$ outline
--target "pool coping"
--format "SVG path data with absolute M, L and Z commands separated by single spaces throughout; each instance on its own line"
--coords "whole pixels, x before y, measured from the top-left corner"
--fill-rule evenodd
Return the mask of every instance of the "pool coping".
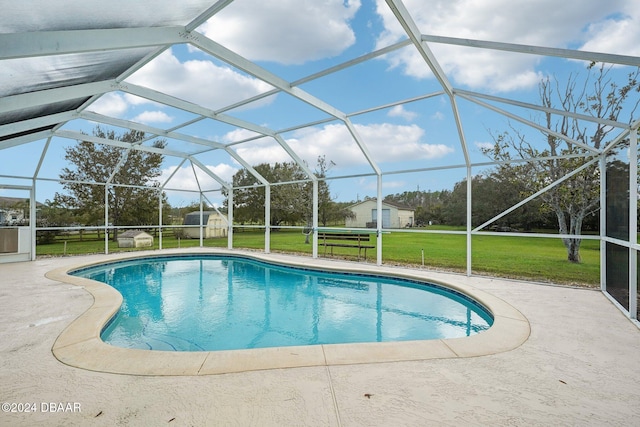
M 522 345 L 530 335 L 530 324 L 521 312 L 501 299 L 467 284 L 455 284 L 431 279 L 428 271 L 383 268 L 369 263 L 337 263 L 325 258 L 318 259 L 216 249 L 202 250 L 161 251 L 150 254 L 131 253 L 51 270 L 44 275 L 49 279 L 82 287 L 92 295 L 94 300 L 90 308 L 69 324 L 57 338 L 52 348 L 53 355 L 61 362 L 67 365 L 92 371 L 131 375 L 184 376 L 210 375 L 272 369 L 340 365 L 477 357 L 510 351 Z M 200 255 L 205 254 L 231 255 L 296 267 L 397 277 L 437 284 L 455 290 L 477 301 L 489 310 L 495 319 L 490 329 L 469 337 L 446 339 L 373 343 L 331 344 L 266 348 L 245 350 L 178 352 L 120 348 L 107 344 L 100 339 L 101 330 L 117 312 L 122 304 L 122 295 L 108 284 L 69 275 L 69 271 L 94 265 L 123 260 L 178 255 Z

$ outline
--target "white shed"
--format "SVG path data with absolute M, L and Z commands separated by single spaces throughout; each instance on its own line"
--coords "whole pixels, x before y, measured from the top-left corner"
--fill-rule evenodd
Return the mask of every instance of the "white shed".
M 119 248 L 130 248 L 153 247 L 153 236 L 143 231 L 139 230 L 129 230 L 119 235 L 117 239 Z
M 202 211 L 202 222 L 205 226 L 203 238 L 226 237 L 228 225 L 227 217 L 217 211 Z M 192 227 L 200 225 L 200 211 L 195 211 L 185 215 L 184 223 L 183 224 L 191 227 L 185 227 L 184 232 L 186 237 L 191 238 L 200 238 L 200 227 Z
M 414 226 L 414 220 L 415 212 L 412 208 L 400 205 L 394 203 L 382 202 L 382 228 L 401 228 Z M 360 228 L 375 228 L 377 221 L 377 203 L 376 199 L 370 199 L 354 204 L 350 208 L 354 215 L 354 218 L 348 218 L 345 223 L 345 227 Z

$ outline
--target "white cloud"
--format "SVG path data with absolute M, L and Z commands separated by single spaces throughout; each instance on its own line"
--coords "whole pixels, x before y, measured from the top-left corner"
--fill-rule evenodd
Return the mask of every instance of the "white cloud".
M 584 49 L 624 53 L 638 52 L 640 44 L 640 26 L 637 21 L 640 14 L 640 9 L 634 0 L 582 0 L 578 8 L 574 2 L 558 2 L 554 0 L 536 0 L 524 2 L 514 2 L 510 0 L 405 0 L 405 4 L 422 33 L 427 34 L 552 47 L 580 46 Z M 541 58 L 536 56 L 450 46 L 430 42 L 429 45 L 442 68 L 455 83 L 475 88 L 489 88 L 495 91 L 509 91 L 532 87 L 540 81 L 542 75 L 534 69 Z M 431 71 L 412 45 L 385 57 L 393 67 L 401 67 L 404 72 L 412 77 L 425 78 L 431 76 Z M 397 22 L 385 1 L 377 0 L 377 12 L 381 17 L 385 29 L 378 39 L 378 48 L 406 38 L 406 34 Z M 621 26 L 629 26 L 626 32 Z
M 293 160 L 282 147 L 272 138 L 261 138 L 261 139 L 243 144 L 237 147 L 237 154 L 250 165 L 255 165 L 264 163 L 289 162 Z M 311 164 L 315 164 L 315 160 Z
M 398 162 L 412 160 L 421 160 L 441 158 L 453 152 L 452 148 L 443 144 L 429 144 L 422 142 L 424 135 L 424 130 L 417 125 L 401 126 L 384 123 L 383 124 L 363 125 L 355 125 L 356 129 L 359 133 L 367 145 L 373 157 L 379 162 Z
M 108 116 L 117 117 L 122 117 L 126 112 L 128 108 L 128 105 L 125 99 L 121 94 L 113 92 L 105 94 L 87 108 L 88 110 Z
M 272 86 L 257 79 L 239 73 L 228 67 L 219 66 L 208 60 L 191 60 L 182 62 L 168 50 L 131 76 L 127 81 L 164 92 L 170 95 L 213 109 L 219 108 L 270 90 Z M 252 107 L 268 104 L 273 98 L 266 98 L 251 105 Z
M 336 56 L 355 43 L 355 34 L 348 24 L 360 7 L 360 0 L 280 0 L 276 2 L 260 0 L 245 0 L 232 3 L 198 29 L 210 38 L 252 60 L 272 61 L 284 64 L 300 64 L 307 61 Z
M 621 54 L 635 56 L 640 56 L 640 11 L 634 16 L 627 16 L 611 18 L 606 19 L 589 25 L 587 31 L 590 39 L 582 45 L 581 49 L 587 51 Z
M 184 166 L 177 171 L 166 186 L 173 189 L 180 189 L 194 191 L 198 191 L 197 183 L 198 181 L 203 190 L 209 190 L 219 188 L 220 184 L 213 178 L 198 168 L 196 168 L 197 178 L 197 182 L 194 178 L 192 166 Z M 217 176 L 226 182 L 230 182 L 238 169 L 228 164 L 221 163 L 215 166 L 207 165 L 208 169 Z M 173 174 L 178 166 L 171 166 L 164 169 L 159 179 L 163 184 Z
M 481 142 L 477 141 L 473 143 L 476 147 L 482 151 L 486 150 L 490 150 L 494 148 L 495 144 L 490 142 Z
M 171 123 L 174 118 L 161 111 L 146 111 L 136 116 L 133 120 L 139 122 L 147 124 L 156 123 Z
M 214 109 L 234 103 L 271 90 L 272 86 L 264 82 L 249 76 L 244 75 L 227 67 L 217 65 L 210 61 L 204 60 L 192 60 L 181 62 L 169 49 L 126 80 L 129 82 L 160 91 L 184 100 L 209 108 Z M 153 105 L 159 108 L 165 108 L 161 104 L 133 95 L 114 92 L 106 94 L 88 108 L 91 110 L 109 116 L 124 117 L 130 107 L 142 105 Z M 134 119 L 146 123 L 169 123 L 174 119 L 166 113 L 158 110 L 151 112 L 143 112 Z M 255 102 L 243 108 L 255 108 L 270 104 L 275 97 L 271 96 Z
M 407 121 L 410 121 L 415 119 L 418 115 L 417 113 L 410 111 L 406 110 L 403 105 L 396 105 L 389 110 L 388 115 L 390 117 L 400 117 Z
M 135 106 L 140 105 L 146 104 L 150 104 L 160 106 L 162 106 L 162 104 L 157 103 L 153 101 L 143 98 L 128 93 L 124 93 L 124 98 L 128 104 Z
M 430 116 L 430 117 L 435 120 L 442 121 L 440 120 L 444 120 L 445 116 L 442 112 L 438 111 L 437 111 Z
M 237 171 L 238 169 L 228 164 L 222 163 L 215 166 L 211 166 L 207 165 L 207 168 L 217 176 L 224 180 L 226 182 L 231 182 L 233 176 Z M 206 175 L 203 171 L 198 171 L 198 175 L 199 179 L 203 179 Z
M 259 135 L 258 133 L 245 129 L 239 128 L 226 133 L 220 140 L 224 143 L 230 143 L 254 137 Z M 214 138 L 217 139 L 219 138 Z
M 354 126 L 356 130 L 376 162 L 398 162 L 410 160 L 431 159 L 440 158 L 453 152 L 452 148 L 442 144 L 429 144 L 422 142 L 425 131 L 417 125 L 397 125 L 386 123 Z M 346 127 L 340 124 L 330 124 L 320 128 L 307 128 L 295 132 L 292 138 L 286 139 L 287 144 L 304 160 L 310 165 L 315 165 L 318 156 L 326 155 L 327 159 L 336 163 L 336 167 L 341 168 L 357 165 L 363 165 L 367 163 L 366 159 Z M 291 160 L 284 150 L 277 144 L 268 139 L 263 141 L 244 144 L 237 149 L 238 153 L 251 164 L 267 162 L 271 163 Z

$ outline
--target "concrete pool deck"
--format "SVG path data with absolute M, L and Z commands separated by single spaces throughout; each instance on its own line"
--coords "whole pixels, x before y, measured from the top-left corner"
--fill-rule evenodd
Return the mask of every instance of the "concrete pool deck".
M 463 425 L 632 425 L 640 416 L 640 330 L 598 291 L 488 278 L 472 277 L 414 269 L 387 267 L 383 269 L 415 274 L 468 289 L 503 301 L 525 316 L 531 334 L 517 346 L 478 352 L 474 358 L 448 354 L 422 360 L 398 355 L 383 363 L 359 359 L 333 363 L 325 358 L 310 366 L 254 370 L 190 376 L 126 375 L 93 371 L 62 364 L 52 353 L 57 338 L 78 317 L 94 305 L 93 295 L 83 288 L 44 275 L 52 270 L 60 271 L 79 264 L 118 259 L 121 255 L 90 256 L 40 259 L 34 262 L 0 264 L 0 331 L 0 401 L 24 411 L 27 403 L 31 413 L 0 412 L 0 425 L 328 425 L 332 426 Z M 355 263 L 273 254 L 276 259 L 342 268 L 378 268 L 370 263 Z M 256 359 L 286 359 L 276 349 L 273 353 Z M 344 357 L 363 357 L 351 348 L 345 348 Z M 398 353 L 398 346 L 391 345 L 382 355 Z M 121 366 L 133 365 L 135 361 L 120 357 Z M 174 369 L 178 363 L 169 361 L 168 367 Z M 499 338 L 488 340 L 494 346 Z
M 82 287 L 94 296 L 94 304 L 64 330 L 53 345 L 53 353 L 58 360 L 71 366 L 102 372 L 138 375 L 208 375 L 269 369 L 309 367 L 313 366 L 388 362 L 482 356 L 512 350 L 525 342 L 530 333 L 529 323 L 519 311 L 502 300 L 490 294 L 463 284 L 445 284 L 449 288 L 473 298 L 491 311 L 494 321 L 490 329 L 480 334 L 462 338 L 374 343 L 340 344 L 256 349 L 240 351 L 215 351 L 177 352 L 125 349 L 105 344 L 100 337 L 103 328 L 119 309 L 123 300 L 119 292 L 102 283 L 66 274 L 69 271 L 86 267 L 86 263 L 73 266 L 64 266 L 46 273 L 46 278 Z M 425 274 L 407 270 L 350 263 L 329 263 L 322 259 L 318 260 L 253 253 L 245 253 L 246 258 L 267 261 L 274 261 L 294 267 L 347 272 L 383 274 L 415 280 L 425 280 Z M 140 257 L 128 254 L 117 255 L 126 259 L 149 259 L 151 255 Z M 238 252 L 216 249 L 214 253 L 238 255 Z M 177 254 L 200 254 L 203 252 L 184 250 Z

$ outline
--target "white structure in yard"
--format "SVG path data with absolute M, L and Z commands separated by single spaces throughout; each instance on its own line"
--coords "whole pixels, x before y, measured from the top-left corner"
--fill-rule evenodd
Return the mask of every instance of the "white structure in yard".
M 205 225 L 203 238 L 226 237 L 227 235 L 228 222 L 226 216 L 216 211 L 202 211 L 202 224 Z M 184 228 L 185 237 L 192 238 L 200 238 L 200 227 L 193 227 L 200 225 L 200 212 L 197 211 L 186 214 L 183 225 L 188 226 Z
M 382 228 L 400 228 L 411 227 L 415 224 L 414 219 L 415 211 L 411 208 L 393 203 L 382 202 Z M 376 228 L 377 216 L 377 203 L 376 199 L 370 199 L 354 204 L 350 208 L 354 215 L 354 218 L 347 218 L 344 225 L 349 228 Z
M 139 230 L 129 230 L 119 235 L 117 239 L 119 248 L 130 248 L 153 247 L 153 236 L 143 231 Z

